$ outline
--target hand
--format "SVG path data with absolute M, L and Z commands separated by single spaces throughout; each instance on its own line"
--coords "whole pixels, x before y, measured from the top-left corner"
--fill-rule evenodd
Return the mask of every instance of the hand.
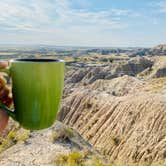
M 4 101 L 4 103 L 9 106 L 12 102 L 12 99 L 8 96 L 9 94 L 9 90 L 6 86 L 5 83 L 6 85 L 5 79 L 4 81 L 3 77 L 0 77 L 0 101 L 1 99 L 3 103 Z M 0 109 L 0 132 L 5 129 L 6 125 L 7 127 L 8 120 L 9 118 L 7 114 L 4 110 Z M 0 61 L 0 69 L 6 68 L 8 65 L 8 61 Z

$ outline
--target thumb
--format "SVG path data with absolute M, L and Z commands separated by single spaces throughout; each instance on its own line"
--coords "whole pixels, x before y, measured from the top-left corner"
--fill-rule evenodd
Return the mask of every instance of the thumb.
M 4 110 L 0 109 L 0 132 L 2 132 L 5 128 L 7 126 L 8 120 L 9 119 L 8 115 Z
M 9 65 L 9 62 L 7 61 L 0 61 L 0 69 L 5 68 Z

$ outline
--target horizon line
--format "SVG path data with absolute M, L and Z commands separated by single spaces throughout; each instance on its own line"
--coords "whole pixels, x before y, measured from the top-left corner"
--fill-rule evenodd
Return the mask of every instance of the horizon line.
M 95 46 L 79 45 L 66 45 L 50 44 L 45 44 L 37 43 L 31 44 L 29 43 L 25 44 L 21 43 L 17 44 L 13 43 L 0 43 L 0 47 L 3 46 L 19 46 L 17 47 L 22 46 L 36 46 L 40 47 L 41 46 L 60 47 L 67 47 L 72 48 L 70 47 L 81 48 L 150 48 L 160 45 L 166 45 L 166 44 L 158 44 L 151 46 Z

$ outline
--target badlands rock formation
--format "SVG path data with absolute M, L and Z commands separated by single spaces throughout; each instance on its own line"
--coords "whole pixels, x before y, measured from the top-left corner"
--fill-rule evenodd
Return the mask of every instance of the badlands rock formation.
M 159 56 L 161 57 L 156 57 L 152 58 L 153 60 L 153 64 L 152 66 L 147 68 L 136 76 L 141 77 L 148 79 L 152 78 L 156 78 L 165 77 L 166 75 L 166 57 L 162 56 L 164 57 Z
M 98 163 L 99 164 L 107 165 L 103 157 L 93 150 L 92 146 L 82 139 L 80 135 L 73 130 L 64 125 L 57 121 L 51 128 L 44 130 L 31 132 L 21 129 L 14 131 L 10 131 L 7 138 L 2 141 L 0 148 L 2 148 L 2 145 L 5 146 L 10 142 L 10 147 L 0 153 L 0 165 L 3 166 L 23 166 L 21 165 L 28 166 L 65 166 L 74 165 L 78 166 L 82 164 L 89 166 L 94 165 Z M 26 138 L 25 136 L 26 133 Z
M 162 45 L 159 45 L 151 49 L 150 48 L 150 53 L 153 55 L 166 55 L 166 45 L 164 44 L 160 44 Z
M 68 166 L 72 164 L 89 166 L 102 165 L 106 166 L 111 163 L 116 166 L 153 166 L 166 165 L 166 79 L 165 71 L 166 57 L 145 57 L 143 58 L 131 58 L 130 60 L 118 61 L 108 64 L 107 66 L 82 68 L 71 68 L 66 72 L 65 87 L 61 110 L 59 113 L 59 120 L 71 127 L 70 128 L 57 121 L 51 128 L 36 132 L 26 131 L 22 129 L 14 122 L 9 123 L 8 127 L 0 137 L 0 165 L 9 166 L 32 165 L 38 165 L 42 166 L 49 165 L 63 165 Z M 105 159 L 110 159 L 108 163 Z M 97 150 L 96 152 L 93 148 Z
M 75 68 L 71 69 L 66 72 L 66 76 L 64 92 L 64 97 L 73 92 L 75 88 L 79 87 L 79 89 L 82 85 L 86 85 L 91 84 L 97 80 L 100 79 L 108 80 L 121 76 L 126 75 L 135 76 L 140 73 L 143 72 L 148 69 L 149 71 L 153 65 L 153 60 L 146 58 L 134 58 L 130 60 L 118 61 L 104 67 L 91 67 L 79 69 L 80 68 Z
M 166 165 L 166 89 L 166 85 L 165 70 L 161 72 L 160 68 L 163 67 L 166 61 L 165 59 L 152 59 L 151 63 L 141 69 L 133 68 L 130 70 L 137 76 L 143 69 L 150 68 L 150 72 L 146 73 L 146 77 L 138 78 L 126 75 L 112 79 L 107 79 L 107 77 L 112 71 L 105 68 L 99 69 L 93 69 L 90 74 L 86 71 L 91 69 L 89 69 L 73 72 L 73 78 L 71 77 L 67 78 L 68 84 L 73 88 L 65 97 L 59 116 L 59 120 L 72 127 L 78 131 L 86 140 L 98 150 L 108 157 L 113 162 L 118 166 L 123 166 L 127 165 L 131 166 L 138 165 L 142 166 L 145 165 L 155 165 L 155 163 L 161 162 Z M 76 73 L 79 75 L 79 72 L 83 73 L 80 78 L 79 76 L 75 78 L 79 78 L 76 82 L 74 87 L 69 80 L 73 79 Z M 104 76 L 101 74 L 102 79 L 98 76 L 100 72 L 105 73 Z M 66 85 L 65 91 L 67 92 L 68 86 Z M 98 70 L 97 73 L 93 71 Z M 94 78 L 100 78 L 98 79 L 92 79 Z M 155 78 L 160 77 L 162 78 Z

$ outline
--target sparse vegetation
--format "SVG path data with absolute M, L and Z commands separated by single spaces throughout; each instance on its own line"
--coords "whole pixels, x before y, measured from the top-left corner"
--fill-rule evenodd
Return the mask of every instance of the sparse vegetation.
M 23 133 L 25 134 L 18 135 L 17 140 L 20 141 L 24 142 L 29 138 L 29 134 L 27 133 Z
M 70 128 L 65 128 L 64 130 L 53 132 L 50 137 L 51 142 L 54 142 L 60 139 L 62 140 L 69 139 L 74 135 L 74 130 Z
M 101 161 L 96 157 L 92 157 L 92 161 L 91 161 L 93 166 L 104 166 L 103 162 Z
M 164 78 L 158 78 L 152 79 L 147 82 L 149 83 L 145 85 L 148 85 L 144 87 L 144 90 L 147 92 L 154 93 L 158 93 L 160 91 L 164 88 L 165 88 L 166 84 L 166 77 L 162 77 Z
M 81 153 L 77 151 L 78 152 L 73 152 L 69 154 L 65 155 L 63 154 L 59 155 L 56 159 L 56 162 L 54 162 L 62 166 L 84 166 L 83 159 L 85 159 L 85 158 Z
M 29 137 L 29 132 L 18 133 L 20 132 L 18 131 L 19 132 L 15 131 L 10 131 L 6 137 L 6 138 L 3 139 L 0 143 L 0 152 L 1 152 L 10 147 L 14 145 L 18 142 L 25 142 Z
M 11 143 L 7 140 L 2 140 L 4 141 L 0 142 L 0 152 L 1 152 L 10 146 L 11 146 Z
M 120 139 L 117 137 L 113 136 L 111 137 L 112 143 L 116 146 L 118 146 L 120 142 Z
M 70 128 L 66 128 L 65 131 L 68 137 L 71 136 L 69 137 L 73 136 L 74 132 L 74 130 Z
M 166 166 L 166 160 L 161 160 L 163 161 L 157 161 L 152 164 L 152 166 Z
M 106 58 L 101 58 L 101 62 L 108 62 L 108 59 Z
M 55 161 L 55 165 L 60 166 L 113 166 L 110 164 L 103 163 L 103 161 L 99 158 L 97 156 L 91 155 L 85 151 L 75 151 L 73 152 L 72 152 L 68 154 L 60 154 L 60 155 L 56 157 Z
M 13 145 L 17 143 L 16 137 L 16 133 L 13 131 L 11 131 L 7 136 L 5 139 L 4 138 L 0 144 L 0 152 L 1 152 Z
M 87 107 L 88 109 L 92 107 L 92 104 L 91 103 L 87 103 L 86 105 L 86 109 Z
M 12 140 L 16 138 L 17 135 L 15 131 L 10 131 L 8 135 L 7 134 L 7 138 Z

